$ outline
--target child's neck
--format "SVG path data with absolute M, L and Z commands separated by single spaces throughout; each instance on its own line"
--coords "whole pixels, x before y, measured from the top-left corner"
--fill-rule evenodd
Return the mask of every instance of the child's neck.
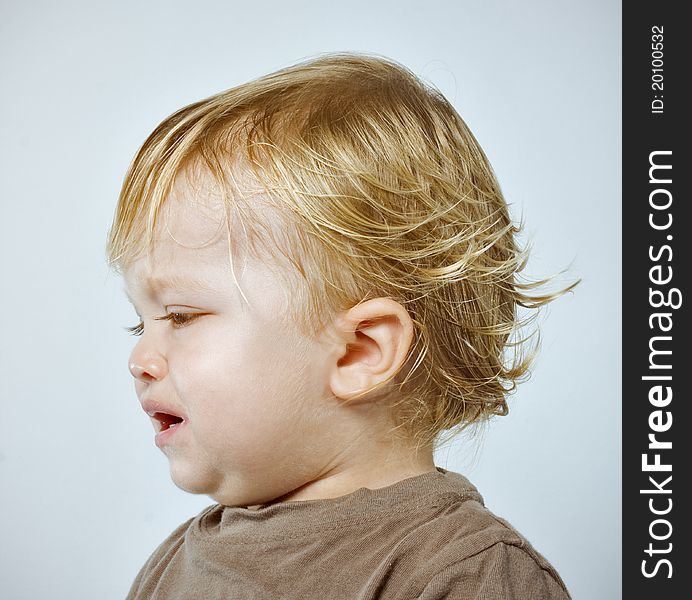
M 389 486 L 408 478 L 434 471 L 435 469 L 432 450 L 420 454 L 413 459 L 410 454 L 402 457 L 390 457 L 384 461 L 374 461 L 366 465 L 352 466 L 344 466 L 333 470 L 311 481 L 281 497 L 262 505 L 247 506 L 254 511 L 258 508 L 281 502 L 326 499 L 333 498 L 349 494 L 361 488 L 375 489 Z

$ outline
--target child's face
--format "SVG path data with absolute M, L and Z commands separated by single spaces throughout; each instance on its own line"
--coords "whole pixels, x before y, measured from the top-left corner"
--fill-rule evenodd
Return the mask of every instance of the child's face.
M 145 328 L 128 361 L 139 400 L 144 404 L 160 403 L 149 410 L 170 411 L 185 418 L 183 422 L 157 438 L 157 443 L 168 458 L 173 483 L 189 492 L 206 494 L 225 505 L 248 505 L 264 503 L 288 493 L 316 477 L 336 461 L 345 436 L 344 428 L 337 427 L 337 406 L 327 385 L 329 368 L 338 358 L 336 351 L 304 336 L 293 323 L 285 324 L 282 319 L 290 293 L 265 265 L 248 257 L 245 264 L 234 254 L 234 268 L 237 280 L 249 302 L 249 308 L 234 283 L 229 262 L 227 234 L 220 202 L 210 193 L 203 198 L 180 178 L 174 187 L 159 224 L 152 262 L 142 257 L 124 269 L 125 288 Z M 173 277 L 180 278 L 178 285 L 150 291 L 148 279 Z M 176 322 L 154 318 L 177 312 Z M 152 417 L 156 432 L 163 426 Z M 199 290 L 187 280 L 195 280 L 202 286 Z

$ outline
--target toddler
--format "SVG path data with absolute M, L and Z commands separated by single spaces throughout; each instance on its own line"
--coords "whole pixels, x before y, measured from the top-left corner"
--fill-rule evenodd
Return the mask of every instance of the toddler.
M 432 451 L 468 426 L 507 413 L 507 396 L 527 372 L 533 355 L 509 338 L 519 327 L 518 307 L 539 308 L 577 284 L 550 295 L 531 296 L 526 293 L 549 280 L 521 284 L 516 276 L 526 263 L 527 251 L 518 249 L 507 206 L 484 152 L 448 100 L 398 63 L 379 56 L 335 53 L 308 60 L 184 107 L 163 121 L 145 141 L 127 172 L 107 244 L 108 262 L 121 275 L 140 322 L 129 330 L 140 337 L 128 361 L 138 398 L 156 430 L 155 443 L 168 459 L 173 483 L 190 493 L 208 495 L 216 502 L 178 527 L 151 555 L 132 584 L 128 599 L 516 599 L 529 600 L 570 598 L 560 576 L 523 536 L 487 509 L 478 491 L 463 475 L 435 466 Z M 514 349 L 511 365 L 505 352 Z

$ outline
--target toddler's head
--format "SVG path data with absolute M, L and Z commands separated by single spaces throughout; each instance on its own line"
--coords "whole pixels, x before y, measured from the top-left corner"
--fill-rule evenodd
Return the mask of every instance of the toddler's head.
M 164 120 L 143 144 L 127 173 L 107 245 L 110 264 L 124 275 L 127 292 L 141 321 L 132 331 L 141 336 L 129 360 L 139 399 L 155 423 L 157 445 L 169 456 L 173 481 L 187 491 L 208 494 L 228 506 L 320 496 L 319 481 L 345 479 L 356 470 L 414 471 L 431 462 L 431 451 L 443 436 L 507 411 L 506 396 L 527 373 L 535 350 L 510 342 L 510 336 L 531 319 L 519 322 L 518 307 L 537 308 L 577 285 L 535 298 L 525 293 L 549 280 L 523 284 L 517 280 L 529 254 L 517 246 L 515 227 L 486 156 L 458 114 L 445 98 L 396 62 L 368 55 L 330 54 L 292 66 L 187 106 Z

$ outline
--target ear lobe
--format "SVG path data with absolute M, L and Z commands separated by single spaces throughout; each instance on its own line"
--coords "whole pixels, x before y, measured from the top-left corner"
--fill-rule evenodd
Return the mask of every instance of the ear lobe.
M 408 313 L 400 304 L 389 298 L 378 298 L 360 304 L 351 309 L 342 321 L 341 337 L 343 345 L 341 355 L 333 366 L 330 376 L 330 384 L 333 394 L 338 397 L 349 400 L 356 399 L 374 389 L 385 384 L 397 374 L 406 358 L 413 336 L 413 325 Z

